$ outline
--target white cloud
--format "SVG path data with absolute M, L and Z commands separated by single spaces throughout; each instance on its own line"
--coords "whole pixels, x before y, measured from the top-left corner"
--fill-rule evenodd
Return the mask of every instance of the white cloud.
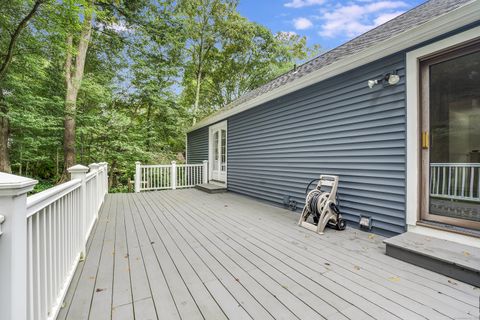
M 294 18 L 293 22 L 295 29 L 299 30 L 303 30 L 311 28 L 313 25 L 313 24 L 309 19 L 302 17 L 299 18 L 295 19 Z
M 322 36 L 329 37 L 342 36 L 353 37 L 365 32 L 403 13 L 403 9 L 407 8 L 409 5 L 403 1 L 379 1 L 371 2 L 357 1 L 357 3 L 351 3 L 347 5 L 339 5 L 330 10 L 324 11 L 321 18 L 324 22 L 319 33 Z
M 291 1 L 284 4 L 285 7 L 296 8 L 300 8 L 310 6 L 323 4 L 325 0 L 291 0 Z

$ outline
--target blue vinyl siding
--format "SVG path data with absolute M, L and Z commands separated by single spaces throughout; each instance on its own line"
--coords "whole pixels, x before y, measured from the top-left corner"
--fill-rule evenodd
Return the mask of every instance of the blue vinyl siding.
M 374 231 L 387 235 L 405 231 L 405 67 L 404 54 L 397 54 L 319 83 L 235 115 L 228 119 L 228 190 L 280 204 L 285 196 L 289 196 L 303 206 L 305 188 L 308 182 L 322 173 L 340 175 L 339 193 L 341 209 L 344 216 L 353 226 L 358 225 L 359 215 L 365 215 L 373 217 Z M 398 85 L 387 87 L 378 86 L 368 89 L 367 81 L 397 69 L 402 78 Z
M 203 160 L 208 160 L 208 138 L 209 140 L 208 131 L 208 125 L 207 127 L 203 127 L 191 132 L 187 133 L 187 162 L 190 164 L 202 163 Z

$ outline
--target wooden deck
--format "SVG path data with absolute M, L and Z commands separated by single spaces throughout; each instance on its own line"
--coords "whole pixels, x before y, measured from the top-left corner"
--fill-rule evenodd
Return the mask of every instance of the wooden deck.
M 323 237 L 296 226 L 298 214 L 231 193 L 209 194 L 193 189 L 132 194 L 112 194 L 108 196 L 89 242 L 87 258 L 78 267 L 58 319 L 251 319 L 445 319 L 479 319 L 479 289 L 386 256 L 382 237 L 350 229 L 340 232 L 329 229 Z

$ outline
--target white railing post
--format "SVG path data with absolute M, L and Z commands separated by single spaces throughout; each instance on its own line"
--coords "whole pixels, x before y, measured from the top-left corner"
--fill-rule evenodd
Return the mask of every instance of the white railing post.
M 0 214 L 4 219 L 2 226 L 3 233 L 0 237 L 0 316 L 3 319 L 27 320 L 27 310 L 26 306 L 27 296 L 27 193 L 32 190 L 37 181 L 32 179 L 22 177 L 10 174 L 0 173 Z
M 177 183 L 176 178 L 177 174 L 176 169 L 176 161 L 172 161 L 171 164 L 171 187 L 174 191 L 176 189 L 176 185 Z
M 206 184 L 208 183 L 208 162 L 209 161 L 205 160 L 203 162 L 203 171 L 202 173 L 203 183 Z
M 92 179 L 95 179 L 94 191 L 93 194 L 95 199 L 90 199 L 90 201 L 94 200 L 95 206 L 96 215 L 98 218 L 98 213 L 100 205 L 100 182 L 99 169 L 100 165 L 96 163 L 91 163 L 93 164 L 88 165 L 90 172 L 94 172 L 96 176 Z
M 102 162 L 99 164 L 103 167 L 102 176 L 102 203 L 103 203 L 105 195 L 108 193 L 108 163 L 106 162 Z
M 141 178 L 142 180 L 141 173 L 141 162 L 137 161 L 136 163 L 135 161 L 135 178 L 134 176 L 135 184 L 135 191 L 136 193 L 140 192 L 141 184 Z
M 85 258 L 86 251 L 86 247 L 85 247 L 87 239 L 88 239 L 87 234 L 87 206 L 86 183 L 86 175 L 89 170 L 89 168 L 85 166 L 78 164 L 74 166 L 67 169 L 71 176 L 71 179 L 81 179 L 81 185 L 79 190 L 79 194 L 80 199 L 79 204 L 79 211 L 81 215 L 81 225 L 82 223 L 81 230 L 82 237 L 81 252 L 81 259 Z

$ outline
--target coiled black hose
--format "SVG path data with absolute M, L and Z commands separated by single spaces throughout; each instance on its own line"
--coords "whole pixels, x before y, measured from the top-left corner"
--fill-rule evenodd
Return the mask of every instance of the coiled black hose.
M 307 186 L 305 190 L 305 197 L 308 193 L 312 183 L 316 181 L 318 181 L 321 179 L 317 178 L 312 180 L 311 180 Z M 339 192 L 337 192 L 335 200 L 336 200 L 336 206 L 339 207 L 340 205 L 340 199 L 338 193 Z M 315 212 L 317 211 L 312 211 Z M 316 201 L 315 203 L 317 203 Z M 318 197 L 317 198 L 318 200 Z M 316 208 L 316 205 L 315 206 Z
M 319 220 L 320 216 L 320 212 L 318 210 L 318 206 L 319 198 L 320 198 L 322 194 L 321 191 L 317 190 L 315 190 L 310 198 L 309 209 L 310 212 L 313 216 L 314 223 L 317 224 Z

